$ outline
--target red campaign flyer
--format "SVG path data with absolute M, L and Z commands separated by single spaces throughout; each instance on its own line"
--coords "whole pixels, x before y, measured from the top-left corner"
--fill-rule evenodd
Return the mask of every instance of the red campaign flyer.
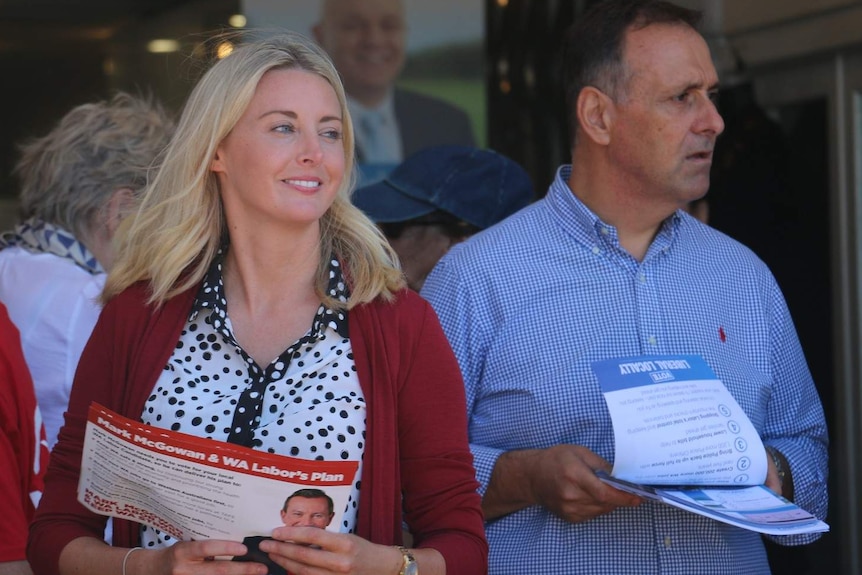
M 281 456 L 187 434 L 148 426 L 121 416 L 93 402 L 89 410 L 78 490 L 78 500 L 93 512 L 143 523 L 167 533 L 180 540 L 223 539 L 241 541 L 248 536 L 269 536 L 273 528 L 282 525 L 281 512 L 286 499 L 297 489 L 317 488 L 333 499 L 335 514 L 328 529 L 337 530 L 358 468 L 358 461 L 314 461 Z

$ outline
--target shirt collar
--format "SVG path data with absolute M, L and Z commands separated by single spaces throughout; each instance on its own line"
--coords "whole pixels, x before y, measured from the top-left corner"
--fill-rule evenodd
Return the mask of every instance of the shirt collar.
M 561 226 L 577 240 L 589 246 L 606 245 L 621 250 L 615 226 L 604 222 L 572 192 L 568 184 L 572 171 L 572 166 L 567 164 L 559 168 L 546 197 Z M 677 234 L 682 219 L 678 210 L 665 220 L 647 252 L 647 256 L 656 251 L 665 251 L 670 248 Z
M 213 260 L 205 276 L 189 314 L 189 321 L 194 320 L 198 313 L 204 310 L 211 310 L 223 317 L 228 316 L 223 302 L 225 302 L 222 269 L 227 247 L 221 247 Z M 311 337 L 317 337 L 328 327 L 334 330 L 343 338 L 348 338 L 348 317 L 345 309 L 334 309 L 321 304 L 312 323 Z M 349 295 L 349 290 L 343 276 L 341 265 L 337 258 L 333 255 L 330 260 L 327 293 L 332 297 L 342 302 L 347 302 Z
M 372 107 L 365 106 L 355 99 L 347 95 L 346 99 L 349 112 L 354 123 L 358 123 L 360 118 L 365 115 L 376 114 L 381 116 L 389 121 L 394 122 L 395 118 L 394 99 L 394 93 L 390 88 L 383 100 L 379 105 Z

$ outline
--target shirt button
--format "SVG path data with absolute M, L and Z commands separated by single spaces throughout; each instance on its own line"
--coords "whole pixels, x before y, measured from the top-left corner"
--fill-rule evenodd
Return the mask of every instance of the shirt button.
M 592 253 L 598 255 L 600 252 L 600 250 L 598 246 L 594 246 L 592 249 Z
M 609 232 L 608 228 L 603 228 L 605 227 L 601 228 L 601 234 L 604 235 L 608 235 L 609 233 Z
M 638 279 L 641 283 L 645 283 L 647 280 L 646 275 L 641 273 L 641 274 L 638 275 Z
M 664 545 L 666 548 L 670 548 L 672 543 L 671 537 L 670 536 L 666 536 L 664 539 Z
M 649 336 L 648 339 L 648 343 L 651 345 L 655 345 L 657 344 L 657 340 L 655 336 Z

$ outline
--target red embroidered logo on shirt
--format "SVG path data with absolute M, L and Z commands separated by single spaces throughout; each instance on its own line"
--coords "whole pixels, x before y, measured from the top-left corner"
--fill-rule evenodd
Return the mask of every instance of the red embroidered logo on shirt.
M 725 332 L 721 326 L 720 326 L 718 332 L 719 330 L 719 338 L 722 343 L 726 342 L 726 336 Z

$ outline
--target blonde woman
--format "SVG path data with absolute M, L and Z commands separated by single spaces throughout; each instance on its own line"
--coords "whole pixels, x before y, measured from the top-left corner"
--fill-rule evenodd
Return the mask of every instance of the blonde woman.
M 103 520 L 74 502 L 86 410 L 92 400 L 145 423 L 290 456 L 324 460 L 346 458 L 362 462 L 338 533 L 309 527 L 278 527 L 259 548 L 289 572 L 400 574 L 485 573 L 487 552 L 476 480 L 467 441 L 464 394 L 458 366 L 430 306 L 407 290 L 393 253 L 372 223 L 350 204 L 354 153 L 353 134 L 344 92 L 332 63 L 318 47 L 300 35 L 286 34 L 242 46 L 206 72 L 190 96 L 160 170 L 144 196 L 139 212 L 120 231 L 119 253 L 104 290 L 105 309 L 80 362 L 67 419 L 52 460 L 44 496 L 32 529 L 29 556 L 36 573 L 140 574 L 211 573 L 264 575 L 266 566 L 253 562 L 211 562 L 207 558 L 242 555 L 248 550 L 239 542 L 217 540 L 178 542 L 150 527 L 116 521 L 113 549 L 97 540 Z M 416 549 L 402 549 L 402 517 L 413 533 Z

